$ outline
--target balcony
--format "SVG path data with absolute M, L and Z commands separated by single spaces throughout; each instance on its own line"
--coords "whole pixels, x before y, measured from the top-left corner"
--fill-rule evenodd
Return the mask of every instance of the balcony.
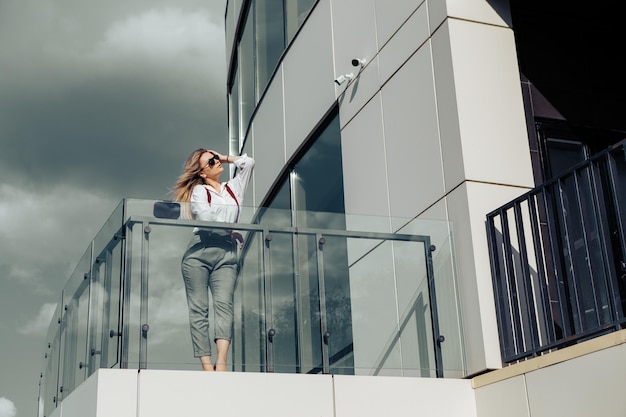
M 48 416 L 97 369 L 200 370 L 199 363 L 192 352 L 185 291 L 179 265 L 194 228 L 236 229 L 245 236 L 245 244 L 239 251 L 239 272 L 235 300 L 235 327 L 228 365 L 231 371 L 261 373 L 425 377 L 462 377 L 466 375 L 451 226 L 446 222 L 327 213 L 301 212 L 243 207 L 240 224 L 198 222 L 179 218 L 180 204 L 161 201 L 126 199 L 121 202 L 87 248 L 60 295 L 58 306 L 48 332 L 40 383 L 40 415 Z
M 626 324 L 626 241 L 624 227 L 626 216 L 626 141 L 622 141 L 559 176 L 534 189 L 487 215 L 487 229 L 502 355 L 504 363 L 511 363 L 537 356 L 604 334 L 623 329 Z

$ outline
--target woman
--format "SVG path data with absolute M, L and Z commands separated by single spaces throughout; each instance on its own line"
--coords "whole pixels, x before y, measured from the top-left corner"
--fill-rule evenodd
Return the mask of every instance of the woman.
M 226 361 L 232 335 L 233 321 L 233 296 L 237 275 L 237 241 L 244 243 L 240 233 L 223 229 L 195 228 L 192 238 L 182 258 L 181 267 L 185 285 L 188 305 L 191 335 L 194 352 L 194 356 L 200 358 L 203 371 L 227 371 Z M 183 173 L 178 180 L 174 192 L 174 199 L 181 202 L 189 202 L 187 210 L 193 219 L 206 221 L 234 223 L 238 221 L 240 207 L 254 167 L 254 160 L 246 155 L 238 156 L 225 156 L 211 150 L 199 149 L 191 154 L 185 164 Z M 209 289 L 212 295 L 215 320 L 214 340 L 217 348 L 217 357 L 214 364 L 211 355 L 208 314 L 209 310 Z M 220 176 L 224 170 L 223 163 L 234 163 L 237 168 L 236 177 L 225 183 L 221 183 Z

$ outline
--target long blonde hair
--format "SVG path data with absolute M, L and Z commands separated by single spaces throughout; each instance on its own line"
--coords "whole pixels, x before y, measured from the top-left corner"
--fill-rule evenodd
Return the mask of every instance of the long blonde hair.
M 208 150 L 201 148 L 192 152 L 185 162 L 183 172 L 177 180 L 173 193 L 173 200 L 189 204 L 193 190 L 196 185 L 203 184 L 204 182 L 203 178 L 199 175 L 202 170 L 202 166 L 200 164 L 200 158 Z M 182 218 L 191 218 L 191 214 L 188 205 L 183 203 Z

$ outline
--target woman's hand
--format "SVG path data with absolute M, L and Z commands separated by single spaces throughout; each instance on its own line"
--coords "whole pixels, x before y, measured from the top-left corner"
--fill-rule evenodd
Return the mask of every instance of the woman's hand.
M 227 162 L 228 156 L 223 155 L 216 151 L 212 150 L 207 150 L 207 152 L 209 152 L 213 154 L 213 155 L 217 155 L 221 163 L 222 162 Z
M 239 244 L 239 248 L 241 249 L 243 248 L 244 240 L 244 239 L 241 233 L 233 230 L 232 232 L 231 230 L 231 237 L 233 241 L 234 242 Z

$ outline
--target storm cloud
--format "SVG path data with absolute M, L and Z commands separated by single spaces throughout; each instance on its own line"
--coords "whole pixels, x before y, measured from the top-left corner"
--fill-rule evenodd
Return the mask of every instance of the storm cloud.
M 19 415 L 35 415 L 38 381 L 46 329 L 65 283 L 91 240 L 120 201 L 125 197 L 155 199 L 167 198 L 189 152 L 201 146 L 227 150 L 224 32 L 225 0 L 111 0 L 104 2 L 77 0 L 0 0 L 0 287 L 1 374 L 0 393 L 6 404 L 14 404 Z

